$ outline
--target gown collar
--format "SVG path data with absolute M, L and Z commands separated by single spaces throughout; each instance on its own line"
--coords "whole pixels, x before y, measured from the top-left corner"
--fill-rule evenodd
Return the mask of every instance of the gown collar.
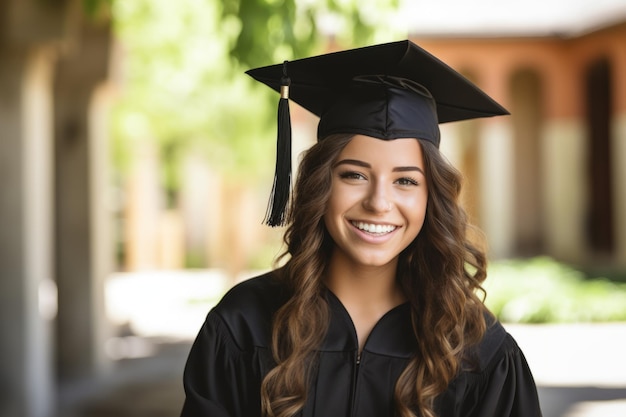
M 409 358 L 414 354 L 417 344 L 412 327 L 409 302 L 405 302 L 388 311 L 375 325 L 365 343 L 363 350 L 372 353 L 380 355 L 404 358 Z M 330 321 L 328 331 L 321 351 L 358 351 L 358 341 L 355 326 L 348 312 L 337 296 L 327 289 L 326 296 L 330 313 Z

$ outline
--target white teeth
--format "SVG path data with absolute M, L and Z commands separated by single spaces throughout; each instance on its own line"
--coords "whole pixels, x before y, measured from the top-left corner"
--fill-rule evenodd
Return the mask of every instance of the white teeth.
M 396 229 L 396 226 L 389 225 L 371 224 L 366 223 L 362 222 L 352 222 L 358 229 L 374 234 L 382 234 L 389 233 Z

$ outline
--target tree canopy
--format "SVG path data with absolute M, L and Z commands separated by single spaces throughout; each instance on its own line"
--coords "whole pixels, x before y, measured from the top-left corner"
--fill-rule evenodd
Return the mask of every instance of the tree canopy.
M 115 34 L 119 41 L 124 83 L 120 99 L 114 111 L 114 132 L 117 160 L 122 166 L 134 142 L 140 140 L 156 140 L 167 163 L 165 187 L 177 188 L 176 167 L 179 151 L 190 147 L 206 154 L 208 160 L 222 171 L 235 175 L 252 176 L 273 167 L 266 162 L 274 156 L 276 97 L 265 87 L 257 85 L 242 73 L 247 69 L 321 52 L 330 38 L 343 47 L 361 46 L 375 41 L 394 40 L 406 34 L 393 33 L 394 25 L 385 25 L 384 17 L 394 13 L 398 0 L 378 0 L 359 5 L 356 0 L 176 0 L 84 0 L 84 8 L 89 13 L 95 13 L 103 6 L 110 8 Z

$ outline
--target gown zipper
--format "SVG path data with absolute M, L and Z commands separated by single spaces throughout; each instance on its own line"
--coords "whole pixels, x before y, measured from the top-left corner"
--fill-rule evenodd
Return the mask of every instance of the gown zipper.
M 356 404 L 358 388 L 359 373 L 361 361 L 362 353 L 357 350 L 355 360 L 355 364 L 353 376 L 353 384 L 352 388 L 353 390 L 351 394 L 352 398 L 351 404 L 350 415 L 354 417 L 355 415 Z

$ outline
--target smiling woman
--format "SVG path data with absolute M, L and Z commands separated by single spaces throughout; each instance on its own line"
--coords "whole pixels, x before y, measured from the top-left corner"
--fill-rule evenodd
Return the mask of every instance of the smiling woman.
M 505 114 L 505 110 L 456 72 L 411 42 L 404 41 L 319 56 L 249 71 L 252 76 L 280 92 L 279 151 L 273 195 L 267 220 L 270 225 L 286 224 L 284 266 L 235 286 L 209 314 L 189 354 L 184 379 L 186 399 L 181 416 L 255 417 L 328 416 L 390 417 L 541 417 L 536 388 L 525 359 L 514 340 L 492 316 L 477 295 L 486 276 L 485 253 L 468 240 L 466 215 L 458 203 L 461 175 L 439 154 L 439 122 Z M 318 143 L 304 153 L 293 195 L 289 206 L 290 158 L 288 98 L 320 116 Z
M 331 265 L 344 264 L 345 271 L 357 276 L 363 275 L 361 269 L 369 267 L 380 267 L 392 264 L 387 277 L 376 277 L 380 281 L 394 282 L 398 255 L 415 239 L 423 224 L 427 200 L 427 186 L 425 180 L 421 147 L 416 139 L 399 139 L 392 141 L 384 141 L 358 134 L 347 145 L 339 155 L 333 169 L 331 192 L 324 217 L 325 225 L 336 247 L 331 258 Z

